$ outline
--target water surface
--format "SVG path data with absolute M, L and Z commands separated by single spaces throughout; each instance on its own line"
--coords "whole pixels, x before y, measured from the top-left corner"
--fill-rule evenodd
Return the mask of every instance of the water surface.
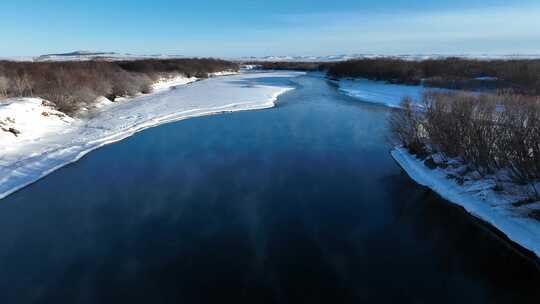
M 481 225 L 425 188 L 419 187 L 406 176 L 389 156 L 387 120 L 390 109 L 362 103 L 342 95 L 324 79 L 310 75 L 291 80 L 299 88 L 280 97 L 278 108 L 260 111 L 243 112 L 191 119 L 147 130 L 119 143 L 102 148 L 0 202 L 0 303 L 207 303 L 226 302 L 273 303 L 358 303 L 363 301 L 397 303 L 537 303 L 540 298 L 540 275 L 537 269 Z

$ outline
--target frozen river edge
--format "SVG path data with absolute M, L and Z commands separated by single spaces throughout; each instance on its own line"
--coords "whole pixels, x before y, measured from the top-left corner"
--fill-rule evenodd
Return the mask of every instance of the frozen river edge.
M 49 134 L 45 137 L 19 144 L 16 148 L 3 152 L 0 156 L 0 200 L 33 183 L 64 166 L 77 161 L 90 152 L 104 146 L 124 139 L 146 129 L 168 123 L 196 117 L 229 112 L 264 109 L 274 107 L 278 96 L 295 88 L 291 85 L 290 78 L 305 74 L 297 72 L 274 72 L 270 73 L 245 73 L 237 75 L 218 77 L 135 98 L 101 108 L 90 118 L 80 120 L 60 132 Z
M 536 256 L 536 262 L 538 263 L 540 256 L 540 222 L 528 217 L 517 214 L 507 206 L 494 204 L 483 200 L 476 196 L 446 177 L 445 173 L 438 169 L 432 170 L 426 167 L 421 160 L 410 154 L 404 148 L 396 148 L 390 152 L 392 157 L 407 174 L 412 179 L 417 183 L 430 189 L 438 194 L 446 200 L 465 209 L 466 212 L 494 227 L 511 241 L 528 250 Z

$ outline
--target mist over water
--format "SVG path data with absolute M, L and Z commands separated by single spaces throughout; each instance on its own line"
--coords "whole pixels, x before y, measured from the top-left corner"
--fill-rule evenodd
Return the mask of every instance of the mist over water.
M 386 119 L 391 109 L 365 104 L 339 94 L 335 87 L 320 77 L 309 75 L 293 79 L 297 90 L 282 95 L 275 109 L 236 113 L 192 119 L 147 130 L 119 143 L 105 147 L 0 202 L 0 303 L 179 303 L 223 302 L 280 303 L 287 302 L 333 303 L 369 301 L 373 302 L 498 303 L 533 303 L 540 295 L 538 270 L 475 221 L 428 190 L 418 186 L 405 175 L 390 157 Z

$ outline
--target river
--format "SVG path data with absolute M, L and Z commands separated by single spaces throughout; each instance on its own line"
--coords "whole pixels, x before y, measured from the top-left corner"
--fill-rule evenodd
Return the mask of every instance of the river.
M 540 274 L 537 268 L 480 223 L 425 188 L 418 186 L 398 167 L 389 154 L 387 118 L 391 109 L 361 102 L 340 94 L 333 84 L 314 74 L 291 79 L 297 89 L 280 96 L 276 108 L 195 118 L 149 129 L 118 143 L 97 150 L 0 202 L 0 303 L 206 303 L 227 302 L 274 303 L 397 303 L 537 303 L 540 296 Z

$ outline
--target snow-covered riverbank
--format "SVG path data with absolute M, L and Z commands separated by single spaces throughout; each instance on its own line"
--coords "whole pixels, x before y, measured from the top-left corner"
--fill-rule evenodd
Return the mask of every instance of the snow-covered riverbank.
M 385 105 L 389 107 L 399 107 L 402 99 L 407 96 L 418 102 L 421 101 L 423 95 L 426 90 L 423 86 L 413 86 L 398 84 L 392 84 L 382 81 L 376 81 L 365 79 L 347 79 L 338 81 L 339 90 L 345 94 L 369 103 L 376 103 Z
M 89 152 L 107 144 L 124 139 L 139 131 L 165 123 L 198 116 L 227 112 L 268 108 L 274 106 L 274 102 L 280 94 L 292 89 L 289 79 L 304 73 L 296 72 L 274 72 L 272 73 L 250 73 L 214 78 L 185 85 L 178 84 L 170 90 L 164 90 L 165 84 L 160 84 L 156 93 L 105 105 L 91 113 L 89 118 L 70 121 L 58 126 L 56 121 L 50 123 L 54 128 L 45 124 L 39 135 L 26 138 L 22 136 L 13 141 L 0 141 L 0 199 L 27 185 L 34 182 L 66 164 L 76 161 Z M 45 106 L 37 99 L 30 102 L 32 110 L 28 117 L 40 120 L 48 119 L 52 116 L 42 114 Z M 4 132 L 8 136 L 16 136 L 10 132 Z M 17 117 L 23 117 L 18 111 Z M 8 110 L 3 113 L 9 116 Z M 49 111 L 54 111 L 48 106 Z
M 432 170 L 425 165 L 423 161 L 410 154 L 404 148 L 396 148 L 391 153 L 393 157 L 412 179 L 421 185 L 428 187 L 450 202 L 463 207 L 466 211 L 490 224 L 507 236 L 510 240 L 531 251 L 540 259 L 540 222 L 528 216 L 531 211 L 539 207 L 538 204 L 518 206 L 513 205 L 512 196 L 495 192 L 493 182 L 488 180 L 471 180 L 460 183 L 448 177 L 452 172 L 447 169 L 436 168 Z
M 341 92 L 347 95 L 365 102 L 380 104 L 394 108 L 399 108 L 401 102 L 404 97 L 410 97 L 414 102 L 419 103 L 421 102 L 425 92 L 430 91 L 447 91 L 449 90 L 426 87 L 418 85 L 393 84 L 383 81 L 376 81 L 360 78 L 358 79 L 345 79 L 337 81 L 336 82 Z
M 443 169 L 439 168 L 432 170 L 425 165 L 423 161 L 418 159 L 403 149 L 397 148 L 392 151 L 392 156 L 414 181 L 421 185 L 428 187 L 449 201 L 464 208 L 467 212 L 490 224 L 507 236 L 510 240 L 531 251 L 540 259 L 540 221 L 531 217 L 531 213 L 540 211 L 540 203 L 515 205 L 516 201 L 527 199 L 527 191 L 526 186 L 508 185 L 514 193 L 498 193 L 495 189 L 500 185 L 492 179 L 487 178 L 479 179 L 466 179 L 462 184 L 448 177 L 456 174 L 449 169 Z M 365 102 L 381 104 L 390 107 L 399 108 L 401 100 L 405 97 L 411 97 L 414 102 L 420 102 L 425 91 L 432 89 L 421 86 L 413 86 L 394 84 L 364 79 L 338 81 L 339 90 L 345 94 Z

